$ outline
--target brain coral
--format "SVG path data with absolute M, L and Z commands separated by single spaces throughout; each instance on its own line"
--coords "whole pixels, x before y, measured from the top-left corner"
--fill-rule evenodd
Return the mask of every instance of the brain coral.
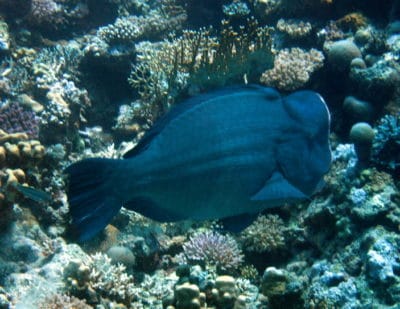
M 328 63 L 330 64 L 331 68 L 337 71 L 346 71 L 349 69 L 351 62 L 354 58 L 362 58 L 361 52 L 357 46 L 350 40 L 345 39 L 341 40 L 335 42 L 326 44 L 325 48 L 327 52 Z

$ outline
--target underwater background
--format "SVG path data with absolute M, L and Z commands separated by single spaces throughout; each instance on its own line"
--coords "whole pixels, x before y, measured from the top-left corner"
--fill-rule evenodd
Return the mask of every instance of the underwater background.
M 104 0 L 0 0 L 0 308 L 375 308 L 400 308 L 400 1 L 395 0 Z M 123 208 L 102 233 L 89 241 L 77 242 L 68 235 L 70 218 L 66 192 L 67 180 L 63 172 L 70 164 L 87 157 L 120 158 L 137 143 L 147 130 L 172 107 L 191 97 L 227 86 L 257 84 L 275 88 L 285 95 L 304 88 L 322 94 L 331 114 L 331 133 L 332 163 L 323 188 L 308 200 L 265 210 L 250 226 L 238 233 L 227 232 L 217 221 L 160 223 Z

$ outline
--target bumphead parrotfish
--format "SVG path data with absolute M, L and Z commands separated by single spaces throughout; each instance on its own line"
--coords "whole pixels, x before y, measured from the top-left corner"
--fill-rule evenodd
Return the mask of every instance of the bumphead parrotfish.
M 127 152 L 124 159 L 110 159 L 96 158 L 86 159 L 73 164 L 66 169 L 69 179 L 67 194 L 72 221 L 71 227 L 78 240 L 88 240 L 102 230 L 119 211 L 122 206 L 158 221 L 167 222 L 189 219 L 197 220 L 230 218 L 256 214 L 269 207 L 275 207 L 286 202 L 307 198 L 320 187 L 323 176 L 330 168 L 331 156 L 329 141 L 330 114 L 323 98 L 314 91 L 299 91 L 283 97 L 275 89 L 258 86 L 245 86 L 224 89 L 189 99 L 173 108 L 164 118 L 160 119 L 133 149 Z

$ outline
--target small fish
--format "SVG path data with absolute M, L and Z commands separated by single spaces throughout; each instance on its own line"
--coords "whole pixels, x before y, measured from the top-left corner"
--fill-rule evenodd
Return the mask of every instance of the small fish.
M 26 197 L 39 203 L 42 203 L 51 201 L 51 195 L 46 192 L 43 191 L 32 187 L 22 185 L 18 183 L 14 182 L 10 184 L 18 191 Z
M 330 115 L 323 98 L 314 91 L 299 91 L 283 97 L 275 89 L 252 85 L 224 89 L 189 99 L 173 108 L 165 117 L 159 120 L 134 148 L 127 152 L 124 159 L 106 159 L 98 158 L 86 159 L 71 165 L 66 169 L 69 179 L 67 194 L 70 208 L 72 230 L 79 241 L 90 239 L 102 230 L 119 211 L 122 206 L 158 221 L 167 222 L 189 219 L 199 220 L 212 219 L 222 219 L 228 222 L 233 218 L 253 217 L 266 208 L 278 206 L 286 202 L 306 199 L 321 186 L 323 175 L 329 170 L 331 159 L 329 140 Z

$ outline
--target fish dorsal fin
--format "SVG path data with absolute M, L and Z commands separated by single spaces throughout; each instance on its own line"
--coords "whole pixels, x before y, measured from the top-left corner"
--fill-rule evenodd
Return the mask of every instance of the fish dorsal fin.
M 175 119 L 186 112 L 197 106 L 214 98 L 225 95 L 242 92 L 257 90 L 266 95 L 266 97 L 276 96 L 276 91 L 271 88 L 268 88 L 256 85 L 245 85 L 241 86 L 234 86 L 226 87 L 222 89 L 199 95 L 188 99 L 181 103 L 176 105 L 167 113 L 159 119 L 143 137 L 136 146 L 125 153 L 123 157 L 126 159 L 131 158 L 146 150 L 154 138 L 170 123 Z
M 265 184 L 256 194 L 251 197 L 251 200 L 256 201 L 265 201 L 274 203 L 275 202 L 293 200 L 304 199 L 308 197 L 298 189 L 292 185 L 283 177 L 281 173 L 275 172 L 271 177 Z

